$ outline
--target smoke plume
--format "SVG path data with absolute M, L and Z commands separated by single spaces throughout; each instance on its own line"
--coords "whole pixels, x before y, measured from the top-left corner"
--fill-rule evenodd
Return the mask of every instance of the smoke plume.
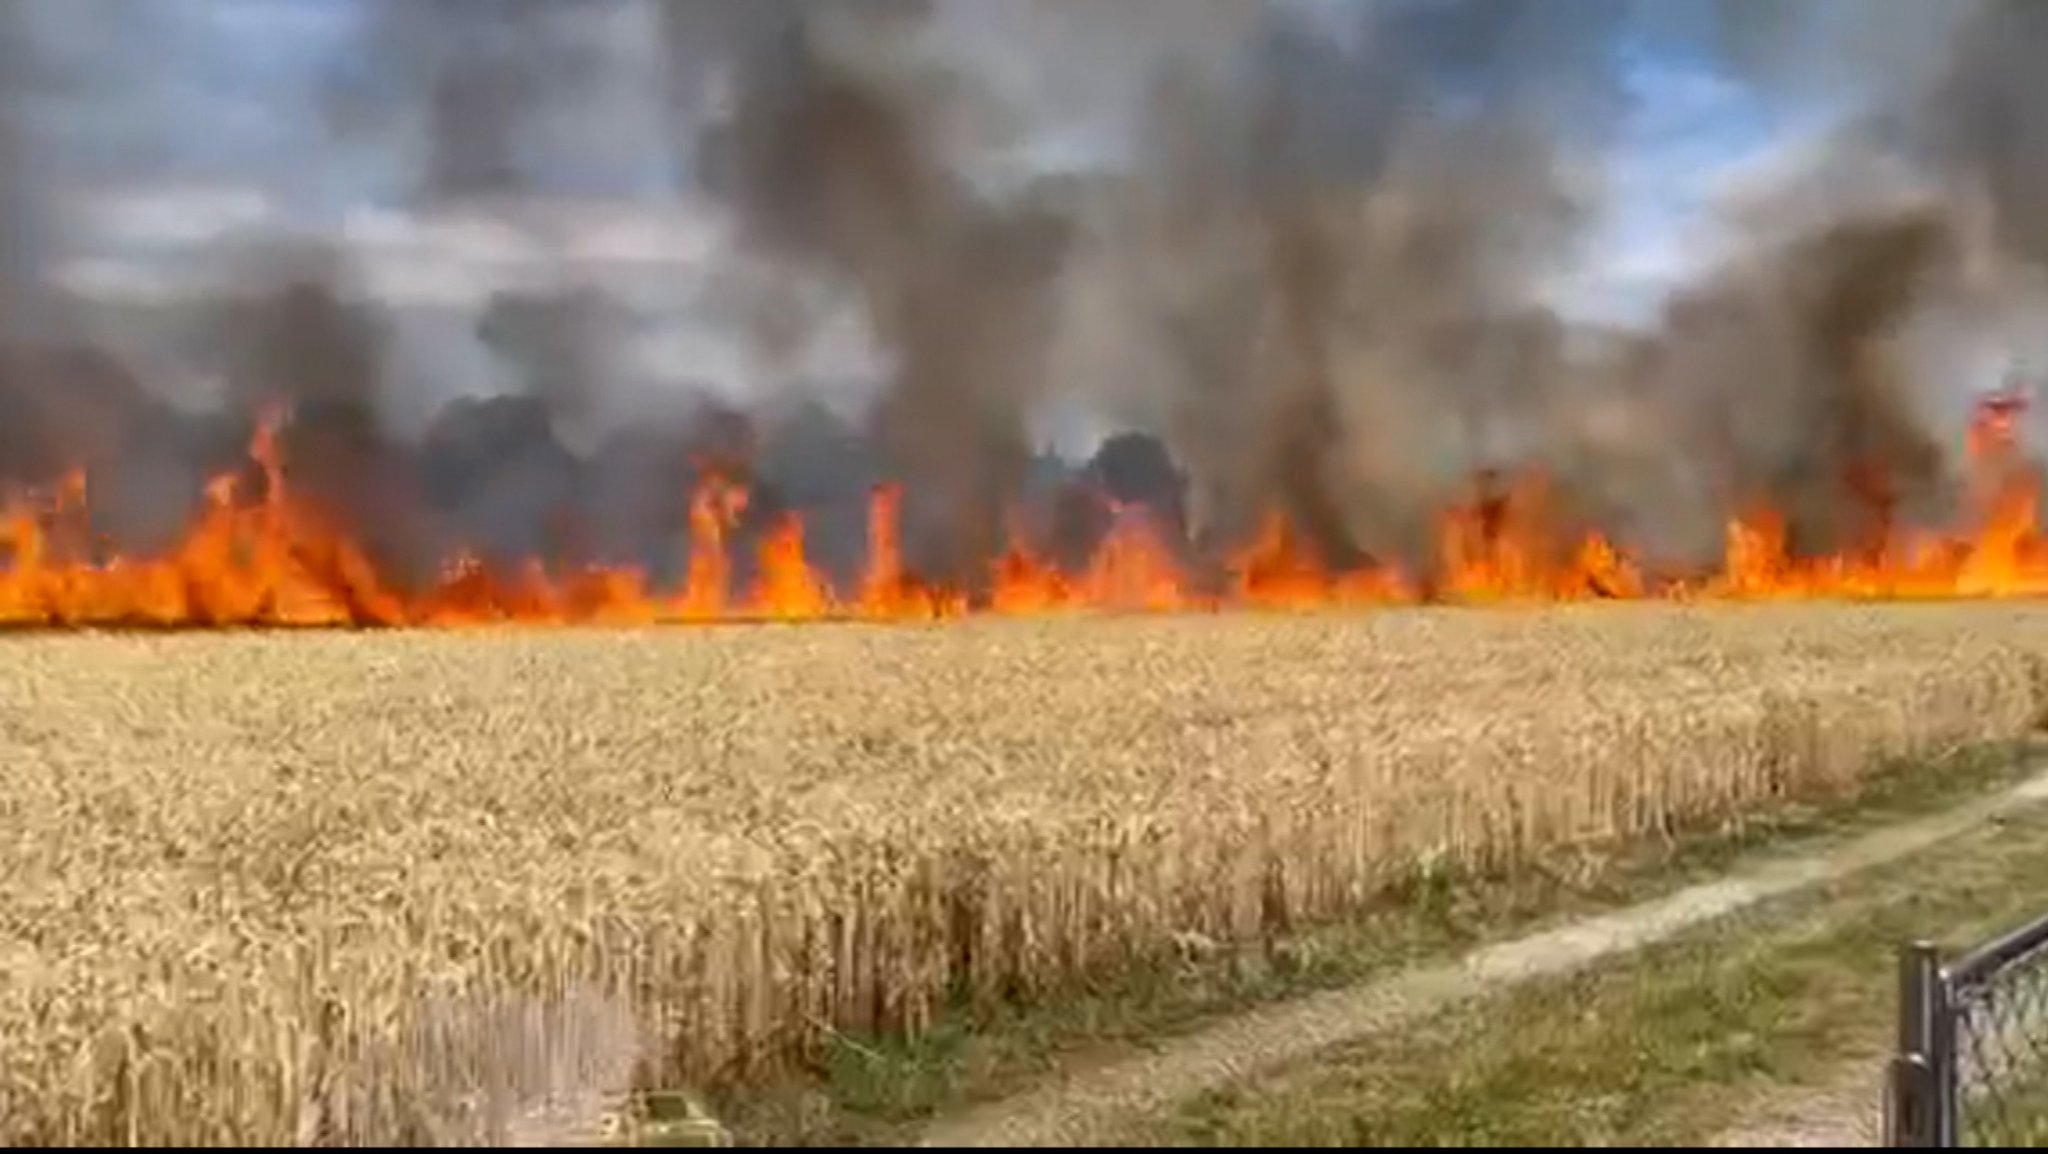
M 1113 507 L 1142 508 L 1193 563 L 1220 560 L 1278 514 L 1295 541 L 1335 570 L 1392 560 L 1428 576 L 1442 510 L 1473 498 L 1475 478 L 1544 474 L 1558 543 L 1599 528 L 1659 562 L 1710 559 L 1731 515 L 1775 509 L 1798 550 L 1870 548 L 1901 525 L 1954 512 L 1956 385 L 1926 367 L 2022 317 L 2048 254 L 2048 84 L 2032 65 L 2048 45 L 2048 15 L 2020 0 L 1870 7 L 1868 20 L 1727 0 L 1690 22 L 1627 0 L 1384 0 L 1355 4 L 922 0 L 388 0 L 370 7 L 341 71 L 319 79 L 302 121 L 305 156 L 379 157 L 388 198 L 426 219 L 495 214 L 551 268 L 425 325 L 373 294 L 346 242 L 275 236 L 208 301 L 201 362 L 228 382 L 211 412 L 174 409 L 111 317 L 57 287 L 68 238 L 42 161 L 73 146 L 57 109 L 108 78 L 62 69 L 9 5 L 0 48 L 0 480 L 22 486 L 83 468 L 125 541 L 162 542 L 181 514 L 160 493 L 191 491 L 266 414 L 286 413 L 288 477 L 401 582 L 423 580 L 457 551 L 494 561 L 631 562 L 671 576 L 684 559 L 689 486 L 714 473 L 750 487 L 742 544 L 801 514 L 815 555 L 844 580 L 859 569 L 870 488 L 902 486 L 906 559 L 926 579 L 976 593 L 1017 528 L 1068 565 L 1080 564 L 1114 523 Z M 1645 330 L 1616 337 L 1558 312 L 1551 285 L 1582 256 L 1606 205 L 1599 175 L 1637 102 L 1626 62 L 1645 37 L 1721 68 L 1767 98 L 1856 108 L 1812 157 L 1715 221 L 1720 257 Z M 532 207 L 567 194 L 562 124 L 593 138 L 631 100 L 665 123 L 674 187 L 630 192 L 728 228 L 704 282 L 757 290 L 632 301 L 577 269 Z M 716 399 L 690 364 L 652 364 L 638 350 L 680 330 L 713 333 L 752 378 Z M 1043 421 L 1051 410 L 1087 412 L 1115 436 L 1088 466 L 1048 462 Z M 862 389 L 804 359 L 850 325 L 878 350 L 882 381 Z

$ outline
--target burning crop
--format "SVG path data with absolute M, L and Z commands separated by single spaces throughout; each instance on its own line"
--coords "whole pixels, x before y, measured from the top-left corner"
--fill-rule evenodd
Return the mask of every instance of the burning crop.
M 1815 164 L 1772 185 L 1798 212 L 1724 213 L 1731 242 L 1623 339 L 1565 313 L 1538 285 L 1576 252 L 1600 206 L 1570 177 L 1632 100 L 1610 63 L 1633 30 L 1632 5 L 1590 2 L 1564 18 L 1524 3 L 1382 1 L 1337 16 L 1340 35 L 1279 4 L 1080 5 L 1034 0 L 1025 28 L 974 5 L 598 1 L 541 7 L 500 0 L 365 5 L 354 69 L 298 112 L 309 158 L 381 146 L 411 180 L 403 227 L 498 214 L 555 195 L 535 170 L 561 128 L 640 101 L 681 178 L 670 202 L 595 196 L 578 211 L 653 213 L 720 237 L 695 297 L 628 301 L 571 252 L 541 248 L 532 283 L 480 285 L 476 301 L 394 304 L 346 238 L 257 228 L 217 264 L 226 278 L 132 311 L 81 290 L 40 149 L 62 156 L 79 124 L 47 113 L 93 97 L 111 73 L 25 22 L 0 102 L 0 625 L 21 628 L 695 623 L 743 619 L 909 621 L 973 616 L 1590 600 L 2016 597 L 2048 590 L 2036 470 L 2017 445 L 2027 415 L 2000 401 L 1959 438 L 1960 393 L 1943 379 L 1960 351 L 2002 341 L 2029 303 L 2036 134 L 2000 130 L 2034 114 L 2028 8 L 2002 0 L 1951 6 L 1924 26 L 1893 12 L 1868 39 L 1915 46 L 1915 79 Z M 1789 12 L 1727 5 L 1695 46 L 1761 92 L 1785 80 L 1733 48 L 1808 29 Z M 1065 406 L 1161 449 L 1080 472 L 1038 450 L 1041 422 Z M 1073 134 L 1129 138 L 1095 169 L 1017 173 L 1017 139 Z M 1015 39 L 1032 47 L 1041 85 L 1006 86 L 960 54 Z M 1872 152 L 1907 170 L 1894 196 L 1847 196 L 1837 187 Z M 697 380 L 677 345 L 729 352 L 732 379 Z M 840 331 L 873 347 L 870 365 L 821 352 Z M 808 403 L 844 427 L 789 416 Z
M 864 568 L 844 591 L 807 555 L 804 518 L 786 512 L 755 537 L 747 583 L 737 579 L 736 540 L 750 490 L 741 483 L 713 475 L 688 499 L 688 561 L 679 583 L 661 589 L 632 567 L 493 566 L 462 556 L 425 584 L 395 582 L 335 518 L 291 489 L 275 423 L 262 425 L 249 453 L 255 468 L 213 480 L 195 522 L 163 556 L 91 561 L 90 501 L 82 475 L 42 501 L 20 501 L 0 518 L 0 625 L 19 627 L 447 626 L 505 622 L 544 624 L 706 623 L 731 620 L 933 620 L 980 612 L 1010 616 L 1080 611 L 1171 612 L 1516 601 L 1633 600 L 1647 598 L 1998 598 L 2048 593 L 2048 542 L 2042 539 L 2033 476 L 2011 469 L 2013 399 L 1989 399 L 1971 433 L 1970 454 L 1992 477 L 1978 495 L 1982 512 L 1964 534 L 1893 533 L 1856 552 L 1800 558 L 1789 549 L 1782 515 L 1766 507 L 1729 522 L 1723 563 L 1715 573 L 1654 575 L 1597 531 L 1573 538 L 1550 514 L 1544 477 L 1533 471 L 1504 483 L 1490 478 L 1477 497 L 1442 514 L 1429 579 L 1394 564 L 1329 569 L 1280 513 L 1210 572 L 1189 563 L 1186 544 L 1166 538 L 1147 509 L 1112 509 L 1111 526 L 1078 568 L 1065 568 L 1016 537 L 995 558 L 977 591 L 925 581 L 906 569 L 899 535 L 901 490 L 882 487 L 870 497 Z

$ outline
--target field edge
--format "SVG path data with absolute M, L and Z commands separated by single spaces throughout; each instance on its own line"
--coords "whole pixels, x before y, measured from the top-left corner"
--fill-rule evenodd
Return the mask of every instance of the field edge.
M 1242 1013 L 1364 983 L 1553 926 L 1654 900 L 1743 867 L 1823 850 L 1855 836 L 1996 791 L 2025 779 L 2048 751 L 2048 738 L 1974 744 L 1931 758 L 1894 761 L 1870 775 L 1854 794 L 1788 801 L 1708 827 L 1596 854 L 1583 847 L 1555 854 L 1519 870 L 1485 874 L 1422 866 L 1389 887 L 1378 906 L 1358 917 L 1245 946 L 1193 941 L 1173 960 L 1102 976 L 1065 994 L 1025 1004 L 955 1003 L 920 1037 L 834 1034 L 820 1063 L 804 1074 L 764 1085 L 715 1091 L 705 1099 L 724 1124 L 751 1143 L 770 1145 L 897 1144 L 938 1118 L 984 1106 L 1162 1045 Z

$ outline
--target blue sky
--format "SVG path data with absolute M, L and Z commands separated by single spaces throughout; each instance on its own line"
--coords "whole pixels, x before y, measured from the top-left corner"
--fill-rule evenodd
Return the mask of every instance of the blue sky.
M 367 195 L 392 193 L 397 167 L 356 151 L 310 150 L 305 105 L 312 77 L 344 60 L 360 5 L 354 0 L 188 0 L 160 7 L 131 0 L 44 0 L 42 20 L 97 66 L 117 70 L 128 82 L 87 112 L 96 159 L 131 182 L 145 173 L 168 182 L 255 183 L 292 208 L 334 212 Z M 1570 302 L 1602 316 L 1640 317 L 1708 246 L 1707 200 L 1725 174 L 1796 137 L 1796 121 L 1787 109 L 1770 107 L 1745 86 L 1666 42 L 1645 39 L 1622 46 L 1624 80 L 1636 100 L 1604 172 L 1605 210 L 1587 244 L 1585 265 L 1567 280 Z M 109 60 L 66 13 L 84 14 L 95 5 L 118 5 L 125 16 L 154 10 L 160 14 L 128 60 Z M 604 147 L 594 138 L 579 153 L 586 170 L 565 173 L 571 186 L 614 185 L 631 176 L 629 157 L 645 159 L 653 140 Z M 205 131 L 166 133 L 168 124 L 206 125 Z
M 1622 75 L 1634 105 L 1608 162 L 1605 211 L 1589 243 L 1585 276 L 1587 304 L 1599 314 L 1633 319 L 1652 306 L 1671 281 L 1710 251 L 1712 197 L 1731 172 L 1771 151 L 1787 146 L 1794 136 L 1789 110 L 1770 106 L 1756 92 L 1707 62 L 1650 46 L 1624 47 Z

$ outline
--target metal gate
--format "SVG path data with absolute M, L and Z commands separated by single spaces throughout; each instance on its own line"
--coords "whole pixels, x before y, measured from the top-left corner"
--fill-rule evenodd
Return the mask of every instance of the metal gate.
M 2048 1146 L 2048 915 L 1944 964 L 1935 945 L 1919 942 L 1901 951 L 1898 1049 L 1887 1074 L 1886 1139 L 1890 1146 Z

